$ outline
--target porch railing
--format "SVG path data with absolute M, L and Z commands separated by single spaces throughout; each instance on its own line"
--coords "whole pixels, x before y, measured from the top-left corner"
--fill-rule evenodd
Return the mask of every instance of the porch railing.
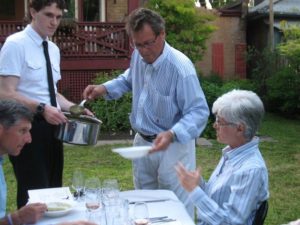
M 129 40 L 125 30 L 125 24 L 123 23 L 78 22 L 73 22 L 66 24 L 62 24 L 51 39 L 57 44 L 61 51 L 62 58 L 128 58 L 130 53 L 129 44 Z M 0 45 L 3 44 L 7 36 L 18 31 L 21 31 L 25 26 L 22 22 L 0 21 Z

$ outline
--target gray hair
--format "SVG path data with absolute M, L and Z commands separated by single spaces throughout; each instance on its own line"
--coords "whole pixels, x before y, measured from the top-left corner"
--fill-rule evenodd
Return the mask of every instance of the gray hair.
M 142 30 L 145 24 L 148 24 L 152 29 L 155 34 L 155 35 L 159 35 L 161 32 L 165 30 L 165 22 L 163 18 L 157 13 L 149 9 L 143 8 L 139 8 L 130 13 L 126 25 L 126 30 L 129 36 L 133 33 L 131 32 L 137 32 Z
M 27 121 L 32 122 L 33 118 L 33 113 L 26 107 L 22 104 L 16 101 L 12 100 L 0 100 L 0 124 L 6 128 L 6 129 L 9 128 L 14 125 L 19 121 L 22 119 L 29 120 Z
M 217 115 L 223 118 L 228 122 L 235 124 L 244 124 L 245 128 L 244 136 L 248 141 L 252 139 L 255 135 L 259 127 L 264 114 L 264 106 L 261 100 L 258 95 L 251 91 L 243 90 L 233 90 L 226 93 L 221 96 L 213 103 L 212 112 Z

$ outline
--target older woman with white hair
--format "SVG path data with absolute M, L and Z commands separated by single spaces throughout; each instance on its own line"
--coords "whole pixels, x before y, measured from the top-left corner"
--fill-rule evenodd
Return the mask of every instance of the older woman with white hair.
M 198 224 L 211 224 L 215 225 L 220 224 L 228 224 L 232 225 L 237 224 L 249 225 L 253 223 L 256 212 L 262 202 L 268 199 L 269 195 L 268 188 L 268 172 L 263 158 L 258 147 L 259 143 L 259 138 L 255 136 L 264 114 L 264 107 L 260 98 L 253 91 L 239 90 L 232 90 L 218 98 L 213 104 L 212 111 L 216 115 L 216 120 L 213 126 L 215 127 L 218 142 L 228 145 L 222 151 L 222 156 L 217 166 L 211 176 L 207 183 L 201 176 L 201 169 L 199 168 L 195 171 L 189 171 L 179 162 L 176 168 L 177 174 L 182 185 L 189 193 L 189 198 L 197 208 L 198 218 Z

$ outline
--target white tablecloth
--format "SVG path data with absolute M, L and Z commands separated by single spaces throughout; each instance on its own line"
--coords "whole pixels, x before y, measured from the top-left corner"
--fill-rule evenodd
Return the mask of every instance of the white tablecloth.
M 195 225 L 192 219 L 188 214 L 183 204 L 181 203 L 173 192 L 168 190 L 132 190 L 130 191 L 125 191 L 120 193 L 121 197 L 130 201 L 128 202 L 141 201 L 146 201 L 147 203 L 149 211 L 149 216 L 152 217 L 167 216 L 170 218 L 176 219 L 178 221 L 166 223 L 159 223 L 159 225 Z M 36 225 L 45 225 L 56 224 L 60 222 L 79 220 L 86 219 L 86 210 L 83 204 L 78 204 L 75 208 L 66 215 L 59 217 L 51 218 L 53 217 L 45 217 L 40 220 Z M 166 201 L 148 202 L 147 201 L 152 200 L 159 200 L 163 199 Z M 132 208 L 134 204 L 130 204 L 130 208 Z

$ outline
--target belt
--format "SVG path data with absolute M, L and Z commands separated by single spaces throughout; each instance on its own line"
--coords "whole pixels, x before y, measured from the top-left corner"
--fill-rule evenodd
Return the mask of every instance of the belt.
M 138 133 L 145 141 L 149 142 L 153 142 L 154 138 L 155 140 L 157 136 L 156 134 L 152 135 L 145 135 L 139 132 Z

